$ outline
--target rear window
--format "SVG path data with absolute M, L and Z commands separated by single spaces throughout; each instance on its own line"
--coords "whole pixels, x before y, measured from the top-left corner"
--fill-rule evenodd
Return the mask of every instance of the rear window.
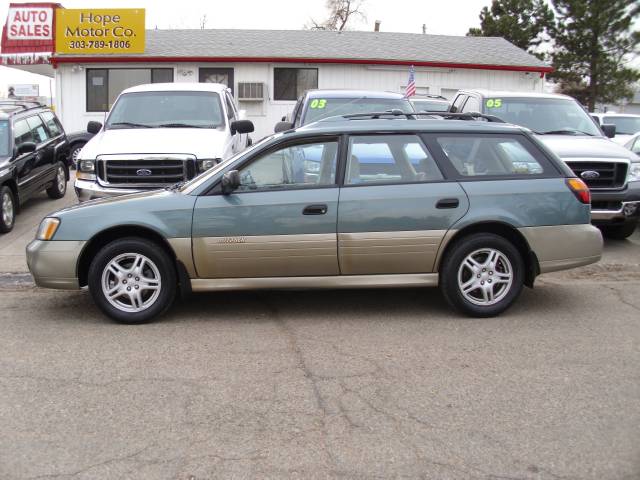
M 451 163 L 460 175 L 467 177 L 494 176 L 520 176 L 545 174 L 545 170 L 540 163 L 516 137 L 486 136 L 480 137 L 463 135 L 465 136 L 445 136 L 436 138 Z
M 383 112 L 395 109 L 408 113 L 415 111 L 411 104 L 408 100 L 404 99 L 356 98 L 316 98 L 307 100 L 306 111 L 303 117 L 303 125 L 329 117 L 349 114 L 366 113 Z

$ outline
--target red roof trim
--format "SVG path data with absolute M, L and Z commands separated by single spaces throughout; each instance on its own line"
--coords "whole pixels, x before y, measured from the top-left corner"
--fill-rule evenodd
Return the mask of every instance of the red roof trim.
M 471 64 L 447 62 L 428 62 L 397 60 L 360 59 L 312 58 L 304 58 L 254 57 L 163 57 L 159 56 L 135 57 L 123 57 L 103 55 L 104 56 L 55 56 L 50 59 L 53 65 L 65 63 L 170 63 L 197 62 L 237 62 L 284 63 L 314 63 L 388 65 L 413 65 L 417 67 L 431 67 L 477 69 L 488 70 L 515 71 L 549 73 L 553 71 L 553 67 L 476 64 Z

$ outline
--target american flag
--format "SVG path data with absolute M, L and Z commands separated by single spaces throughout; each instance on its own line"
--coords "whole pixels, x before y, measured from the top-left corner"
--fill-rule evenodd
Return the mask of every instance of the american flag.
M 415 76 L 415 72 L 414 67 L 412 64 L 409 71 L 409 76 L 407 85 L 405 91 L 405 97 L 408 98 L 416 94 Z

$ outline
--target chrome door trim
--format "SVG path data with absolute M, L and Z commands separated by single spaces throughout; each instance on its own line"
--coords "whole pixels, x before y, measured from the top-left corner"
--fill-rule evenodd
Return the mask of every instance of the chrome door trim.
M 194 292 L 238 290 L 271 289 L 342 288 L 371 288 L 412 287 L 438 287 L 438 273 L 425 273 L 423 274 L 364 275 L 319 276 L 301 277 L 273 277 L 198 279 L 191 279 L 191 285 Z

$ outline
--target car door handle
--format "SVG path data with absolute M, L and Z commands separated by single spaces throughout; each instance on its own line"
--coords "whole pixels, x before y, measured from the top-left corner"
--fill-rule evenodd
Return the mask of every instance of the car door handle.
M 302 213 L 304 214 L 302 215 L 323 215 L 327 213 L 328 208 L 326 204 L 312 204 L 314 205 L 309 205 L 304 208 Z
M 459 199 L 455 198 L 443 198 L 445 199 L 440 199 L 436 204 L 436 208 L 441 209 L 450 209 L 457 208 L 459 205 Z

